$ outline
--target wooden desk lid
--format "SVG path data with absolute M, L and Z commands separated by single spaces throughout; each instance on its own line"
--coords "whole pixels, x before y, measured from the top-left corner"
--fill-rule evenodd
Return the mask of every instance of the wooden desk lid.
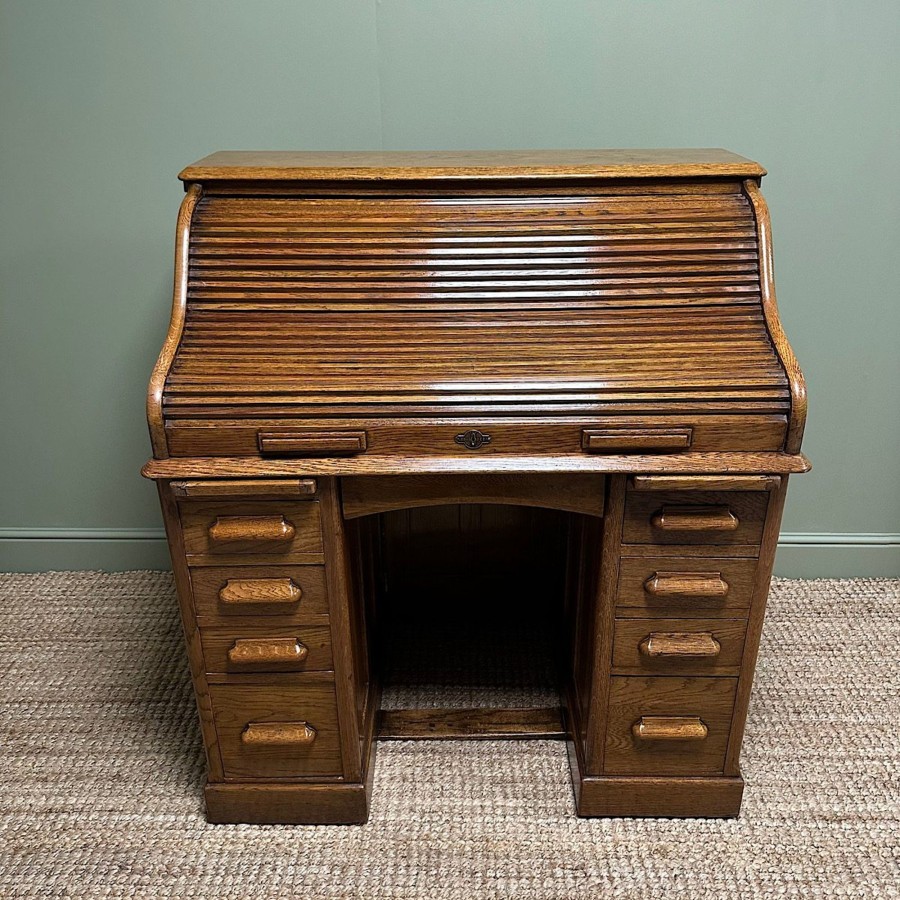
M 797 453 L 805 415 L 805 388 L 778 320 L 772 281 L 767 212 L 756 182 L 763 169 L 726 151 L 574 151 L 556 154 L 403 154 L 215 154 L 181 173 L 185 178 L 266 180 L 193 185 L 182 208 L 173 324 L 151 384 L 149 410 L 157 456 L 165 456 L 163 420 L 346 416 L 585 415 L 617 413 L 750 413 L 788 416 L 787 452 Z M 485 183 L 483 178 L 582 173 L 588 159 L 598 178 L 573 184 Z M 452 170 L 472 180 L 423 184 L 421 179 Z M 411 178 L 418 184 L 358 182 L 363 168 L 376 178 Z M 695 165 L 710 166 L 725 177 L 685 178 Z M 635 176 L 637 166 L 646 177 L 639 181 L 606 181 L 612 169 Z

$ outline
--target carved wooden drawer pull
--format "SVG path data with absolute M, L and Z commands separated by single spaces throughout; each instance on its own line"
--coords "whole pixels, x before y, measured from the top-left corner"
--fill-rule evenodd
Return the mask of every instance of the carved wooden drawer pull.
M 292 745 L 307 746 L 313 743 L 317 734 L 316 729 L 306 722 L 279 722 L 249 723 L 241 734 L 241 740 L 243 744 L 260 747 L 284 745 Z
M 305 660 L 309 652 L 307 647 L 294 638 L 272 638 L 270 639 L 237 639 L 227 653 L 228 661 L 233 664 L 245 665 L 301 663 Z
M 209 529 L 210 540 L 215 544 L 243 542 L 287 543 L 293 540 L 295 533 L 295 527 L 282 516 L 238 516 L 234 517 L 218 517 L 215 522 Z
M 642 655 L 653 658 L 666 657 L 689 658 L 713 658 L 719 655 L 721 648 L 720 644 L 710 632 L 676 633 L 654 633 L 649 634 L 640 644 L 639 649 Z
M 724 598 L 728 594 L 729 586 L 720 573 L 694 573 L 662 572 L 658 571 L 645 582 L 644 588 L 647 593 L 662 599 L 713 599 Z
M 632 732 L 635 738 L 646 741 L 697 741 L 705 739 L 708 733 L 708 728 L 699 717 L 657 716 L 642 716 L 632 727 Z
M 228 605 L 255 604 L 293 604 L 299 602 L 302 596 L 302 589 L 291 578 L 277 578 L 273 579 L 229 579 L 219 591 L 218 595 L 221 602 Z
M 588 452 L 607 453 L 645 451 L 666 451 L 685 450 L 691 447 L 693 429 L 689 427 L 672 427 L 656 428 L 652 427 L 614 427 L 582 430 L 582 449 Z
M 727 506 L 664 506 L 651 519 L 652 526 L 662 531 L 709 532 L 726 532 L 733 531 L 739 526 L 739 520 Z
M 261 453 L 273 455 L 292 456 L 327 457 L 354 455 L 363 452 L 367 449 L 367 436 L 364 430 L 345 430 L 343 431 L 262 431 L 258 433 L 258 445 Z

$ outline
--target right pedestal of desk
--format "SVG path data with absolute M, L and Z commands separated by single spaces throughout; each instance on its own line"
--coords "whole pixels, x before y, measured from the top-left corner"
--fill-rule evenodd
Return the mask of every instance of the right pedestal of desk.
M 603 525 L 585 519 L 571 532 L 568 598 L 571 651 L 565 702 L 569 747 L 579 816 L 670 816 L 725 817 L 739 814 L 743 788 L 739 757 L 788 478 L 763 474 L 683 476 L 613 475 Z

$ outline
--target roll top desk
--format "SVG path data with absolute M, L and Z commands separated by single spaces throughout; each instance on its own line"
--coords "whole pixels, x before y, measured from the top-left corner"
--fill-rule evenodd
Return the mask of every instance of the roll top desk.
M 178 217 L 173 315 L 147 396 L 153 456 L 143 473 L 158 482 L 208 763 L 207 810 L 214 822 L 352 823 L 366 820 L 378 738 L 564 738 L 568 743 L 578 814 L 588 816 L 736 816 L 743 792 L 739 755 L 788 476 L 810 468 L 800 449 L 806 412 L 804 381 L 779 322 L 774 291 L 770 229 L 758 164 L 722 150 L 483 153 L 215 153 L 180 173 L 187 192 Z M 536 605 L 559 621 L 545 636 L 557 645 L 559 702 L 547 708 L 381 709 L 380 642 L 391 638 L 378 613 L 395 583 L 419 565 L 418 603 L 430 603 L 438 616 L 467 601 L 472 635 L 495 602 L 510 625 Z M 440 530 L 427 556 L 422 510 L 535 510 L 529 548 L 507 583 L 495 558 L 504 543 L 474 529 L 468 537 L 481 562 L 461 562 L 454 594 L 439 592 L 441 553 L 449 554 L 454 533 Z M 523 548 L 522 532 L 507 531 L 507 543 Z

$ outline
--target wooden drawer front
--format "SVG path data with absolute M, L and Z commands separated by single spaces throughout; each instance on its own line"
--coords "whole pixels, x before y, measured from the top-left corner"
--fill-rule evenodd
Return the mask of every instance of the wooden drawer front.
M 192 568 L 190 572 L 196 612 L 202 624 L 213 624 L 218 621 L 233 622 L 236 617 L 279 617 L 279 624 L 314 622 L 324 623 L 328 614 L 328 606 L 324 566 L 232 566 L 226 567 L 204 566 Z
M 329 671 L 333 667 L 329 626 L 273 626 L 264 624 L 242 625 L 238 628 L 230 627 L 208 627 L 202 629 L 201 636 L 207 673 Z
M 193 564 L 214 564 L 220 560 L 262 562 L 322 562 L 322 543 L 319 501 L 282 502 L 272 501 L 226 503 L 216 502 L 182 503 L 181 516 L 187 560 Z
M 686 414 L 654 417 L 650 426 L 646 416 L 577 416 L 553 419 L 484 417 L 441 419 L 427 423 L 415 418 L 299 419 L 279 425 L 273 420 L 174 420 L 165 425 L 168 443 L 172 456 L 226 456 L 305 457 L 426 455 L 451 456 L 522 454 L 582 457 L 587 454 L 611 454 L 730 450 L 752 451 L 781 450 L 786 432 L 786 416 L 774 414 Z
M 611 683 L 604 772 L 608 774 L 653 775 L 709 775 L 722 774 L 732 717 L 737 682 L 737 678 L 697 678 L 673 676 L 614 676 Z
M 698 674 L 738 675 L 740 666 L 747 623 L 744 619 L 720 619 L 627 618 L 616 620 L 613 653 L 613 670 L 619 674 Z
M 755 545 L 760 542 L 768 501 L 767 492 L 631 492 L 627 495 L 623 539 L 625 544 L 693 544 L 716 545 Z
M 618 616 L 657 616 L 700 617 L 719 614 L 745 616 L 751 601 L 757 566 L 757 559 L 708 557 L 655 556 L 651 557 L 626 557 L 621 560 L 618 586 L 617 611 Z
M 269 684 L 210 684 L 210 693 L 226 779 L 291 778 L 310 776 L 336 776 L 342 773 L 334 687 L 332 681 L 311 681 L 302 676 L 289 676 Z

